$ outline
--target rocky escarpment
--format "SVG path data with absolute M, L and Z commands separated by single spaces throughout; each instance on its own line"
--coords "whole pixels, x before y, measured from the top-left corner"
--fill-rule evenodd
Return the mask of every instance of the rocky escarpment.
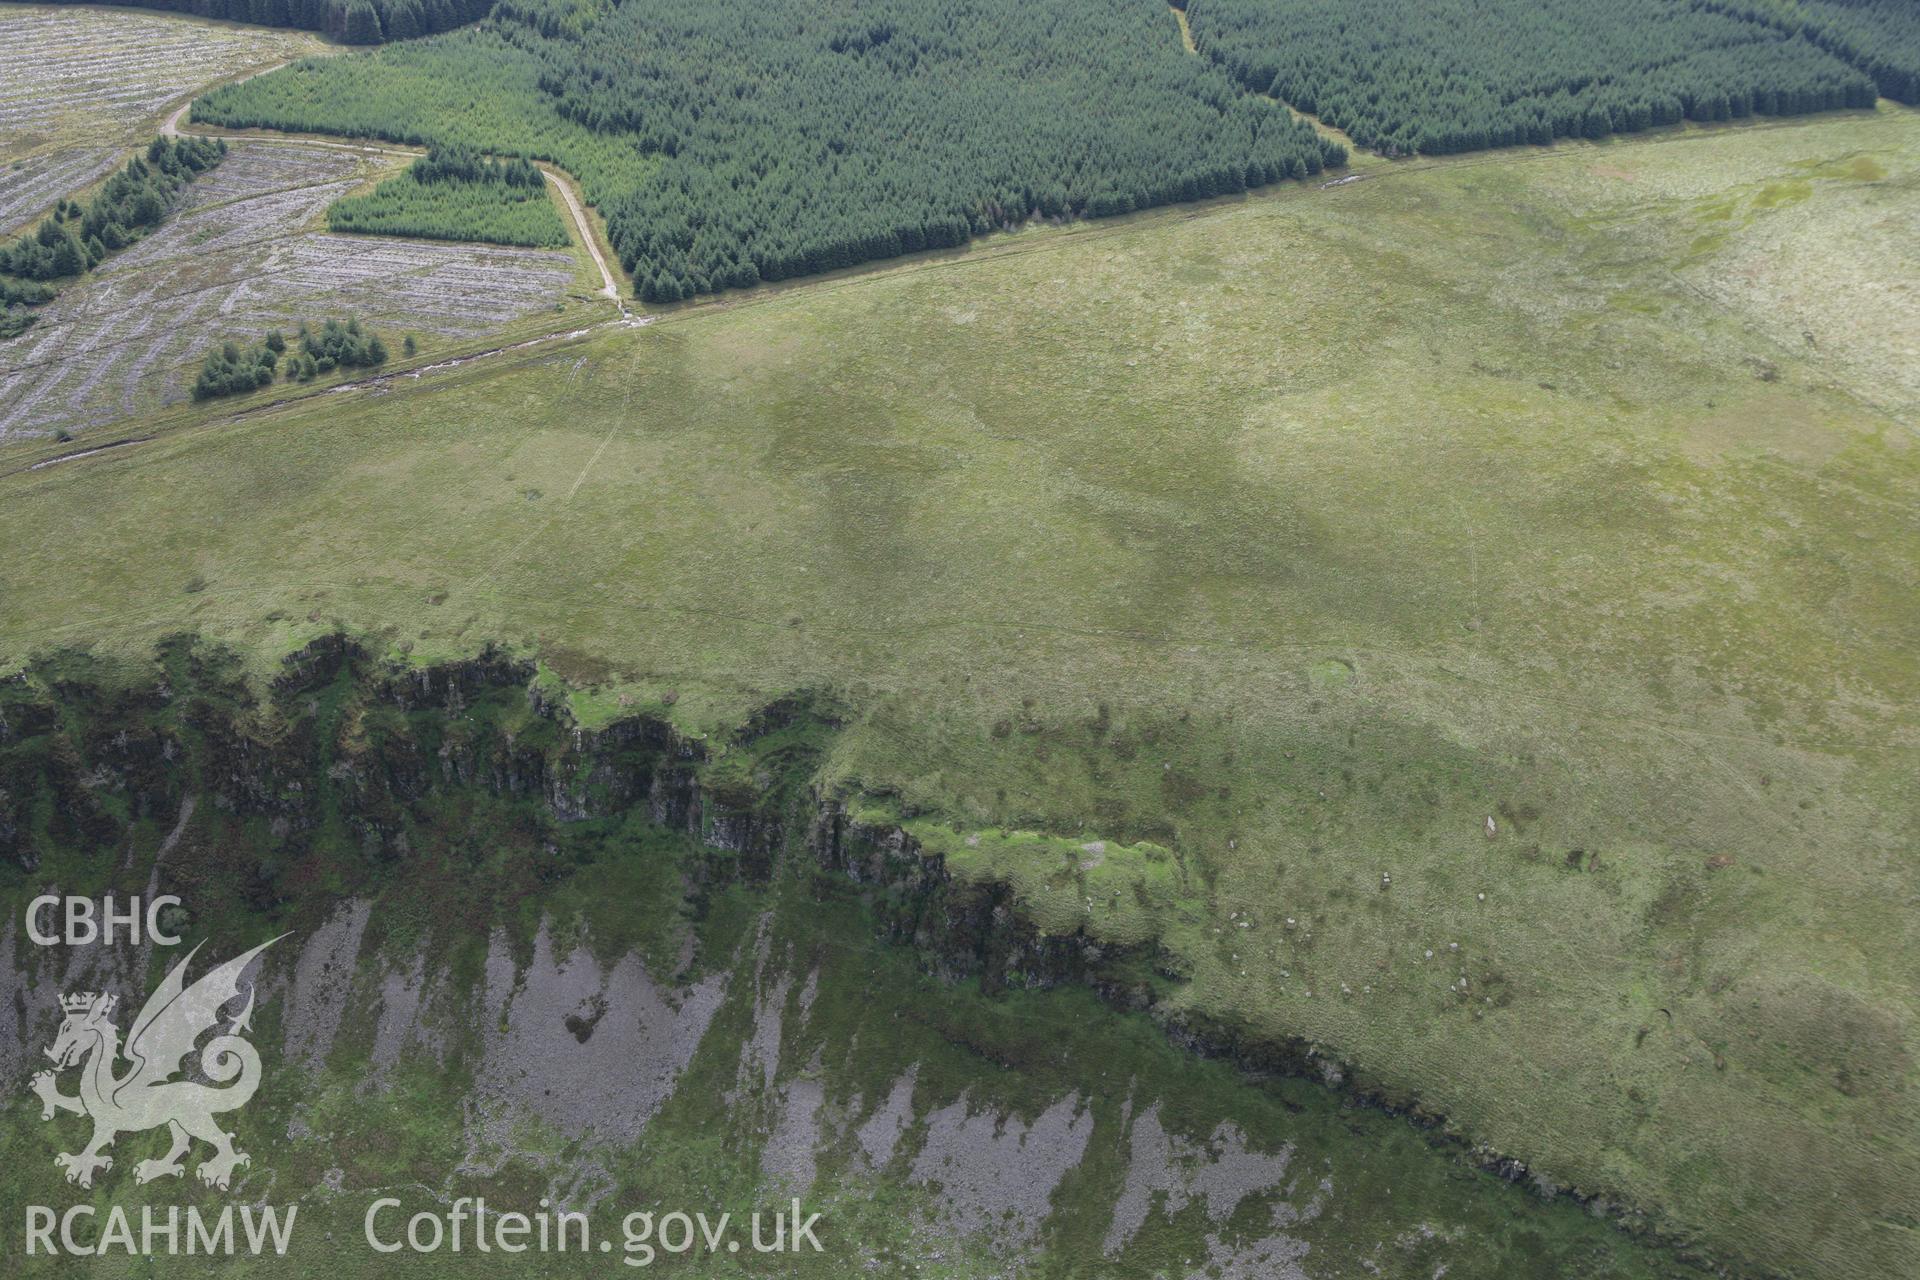
M 1047 931 L 1036 925 L 1005 882 L 957 874 L 899 822 L 863 817 L 852 795 L 817 789 L 813 779 L 832 713 L 818 700 L 797 696 L 769 706 L 724 740 L 690 737 L 662 714 L 626 714 L 598 728 L 581 727 L 533 662 L 496 649 L 429 668 L 381 661 L 350 637 L 331 635 L 293 653 L 266 690 L 257 689 L 231 654 L 184 637 L 162 647 L 152 668 L 134 671 L 69 653 L 34 665 L 0 685 L 0 857 L 27 883 L 99 888 L 132 860 L 138 832 L 170 824 L 189 802 L 245 838 L 203 863 L 161 858 L 138 874 L 158 888 L 230 877 L 252 913 L 298 912 L 321 891 L 367 893 L 418 870 L 422 832 L 458 829 L 477 796 L 499 803 L 471 840 L 485 844 L 507 823 L 525 856 L 490 875 L 495 893 L 567 876 L 567 832 L 645 814 L 649 824 L 689 836 L 703 852 L 687 869 L 696 886 L 790 874 L 808 879 L 819 895 L 858 895 L 890 940 L 910 946 L 943 978 L 977 977 L 987 989 L 1085 984 L 1122 1009 L 1149 1011 L 1179 1046 L 1262 1073 L 1304 1076 L 1408 1117 L 1511 1181 L 1534 1176 L 1523 1164 L 1468 1145 L 1410 1095 L 1370 1078 L 1312 1042 L 1256 1037 L 1163 998 L 1181 983 L 1177 962 L 1151 942 L 1118 945 L 1087 930 Z
M 807 842 L 817 863 L 860 884 L 885 933 L 893 941 L 914 947 L 946 978 L 978 977 L 984 986 L 1085 984 L 1117 1009 L 1148 1012 L 1174 1044 L 1196 1056 L 1225 1060 L 1253 1076 L 1303 1078 L 1332 1089 L 1352 1104 L 1385 1111 L 1417 1126 L 1435 1144 L 1510 1183 L 1525 1183 L 1546 1199 L 1565 1197 L 1674 1252 L 1689 1265 L 1712 1266 L 1713 1261 L 1665 1233 L 1641 1210 L 1582 1188 L 1565 1185 L 1512 1156 L 1471 1140 L 1409 1090 L 1371 1075 L 1310 1038 L 1268 1036 L 1158 996 L 1181 980 L 1173 958 L 1154 948 L 1116 948 L 1084 933 L 1044 935 L 1020 909 L 1006 885 L 992 881 L 955 881 L 940 854 L 927 850 L 897 823 L 862 821 L 840 799 L 820 795 Z
M 491 648 L 468 660 L 415 668 L 378 662 L 351 638 L 332 634 L 290 655 L 264 696 L 254 695 L 228 655 L 184 639 L 166 645 L 148 679 L 67 656 L 12 677 L 0 698 L 0 857 L 31 878 L 50 862 L 70 867 L 104 863 L 99 850 L 128 847 L 135 824 L 168 820 L 197 796 L 227 820 L 263 827 L 283 858 L 324 844 L 352 849 L 360 878 L 375 879 L 404 864 L 420 824 L 448 799 L 472 793 L 523 803 L 555 828 L 643 813 L 657 827 L 688 835 L 713 854 L 700 869 L 706 876 L 766 880 L 783 856 L 811 857 L 821 871 L 841 873 L 868 896 L 890 938 L 917 946 L 947 978 L 979 975 L 989 988 L 1089 982 L 1132 1008 L 1146 1004 L 1140 952 L 1076 934 L 1046 936 L 1023 915 L 1004 883 L 957 879 L 898 824 L 871 824 L 852 816 L 847 796 L 822 793 L 810 783 L 819 735 L 832 721 L 809 698 L 788 698 L 762 709 L 725 742 L 687 736 L 662 715 L 631 714 L 591 730 L 578 725 L 528 661 Z M 276 891 L 256 884 L 253 905 L 272 908 Z
M 861 888 L 885 935 L 895 942 L 914 946 L 945 979 L 977 977 L 989 992 L 1016 985 L 1047 988 L 1066 983 L 1089 984 L 1121 1008 L 1140 1009 L 1149 1005 L 1152 993 L 1142 966 L 1152 959 L 1147 949 L 1105 943 L 1084 933 L 1046 934 L 1021 910 L 1009 885 L 992 879 L 956 880 L 939 852 L 929 851 L 896 822 L 866 822 L 853 815 L 844 799 L 815 792 L 806 845 L 812 857 L 826 871 L 840 873 Z
M 365 875 L 406 858 L 410 827 L 436 804 L 467 791 L 529 803 L 557 825 L 644 811 L 653 824 L 691 834 L 730 856 L 734 873 L 764 879 L 785 836 L 781 819 L 735 787 L 702 785 L 713 751 L 657 718 L 634 715 L 592 732 L 578 727 L 542 693 L 533 664 L 490 649 L 471 659 L 418 669 L 378 663 L 346 636 L 328 636 L 290 656 L 264 696 L 254 694 L 230 656 L 183 639 L 162 647 L 156 672 L 134 673 L 67 654 L 17 674 L 0 686 L 0 858 L 30 876 L 51 858 L 71 865 L 98 862 L 97 850 L 125 845 L 135 824 L 176 814 L 192 795 L 237 823 L 261 823 L 282 854 L 344 839 L 362 854 Z M 741 736 L 747 742 L 765 727 L 751 724 Z

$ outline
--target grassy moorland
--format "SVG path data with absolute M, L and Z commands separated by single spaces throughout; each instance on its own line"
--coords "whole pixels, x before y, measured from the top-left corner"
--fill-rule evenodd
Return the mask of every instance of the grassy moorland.
M 648 708 L 715 732 L 777 693 L 820 688 L 848 708 L 821 772 L 952 847 L 961 872 L 1010 878 L 1043 920 L 1076 920 L 1059 887 L 1088 842 L 1110 842 L 1076 924 L 1099 936 L 1156 939 L 1179 982 L 1166 1003 L 1268 1036 L 1297 1036 L 1556 1183 L 1625 1200 L 1740 1268 L 1814 1277 L 1906 1276 L 1920 1256 L 1914 870 L 1920 462 L 1913 445 L 1918 116 L 1890 109 L 1789 126 L 1700 130 L 1401 170 L 1353 183 L 997 240 L 968 252 L 698 310 L 361 396 L 327 396 L 38 471 L 13 470 L 48 449 L 0 453 L 0 654 L 14 663 L 62 645 L 144 656 L 160 636 L 190 628 L 272 663 L 316 632 L 344 625 L 415 661 L 512 643 L 573 684 L 583 719 Z

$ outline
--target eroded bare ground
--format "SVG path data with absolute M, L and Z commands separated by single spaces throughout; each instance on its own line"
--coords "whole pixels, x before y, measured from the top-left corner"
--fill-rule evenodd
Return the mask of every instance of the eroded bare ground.
M 63 290 L 32 330 L 0 346 L 0 440 L 82 429 L 186 400 L 193 371 L 209 349 L 227 338 L 250 342 L 269 328 L 291 329 L 303 321 L 354 316 L 389 336 L 411 331 L 454 339 L 474 338 L 556 304 L 573 278 L 575 259 L 567 253 L 331 235 L 319 230 L 326 206 L 365 178 L 361 156 L 341 149 L 236 141 L 221 166 L 193 186 L 185 206 L 150 236 Z

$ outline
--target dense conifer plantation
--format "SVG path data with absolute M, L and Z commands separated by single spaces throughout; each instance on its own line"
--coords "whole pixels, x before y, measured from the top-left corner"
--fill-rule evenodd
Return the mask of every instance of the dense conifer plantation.
M 389 356 L 383 339 L 362 327 L 356 316 L 343 321 L 328 318 L 317 331 L 302 323 L 298 332 L 296 354 L 289 359 L 298 360 L 299 376 L 305 377 L 339 368 L 362 368 L 381 365 Z
M 1877 93 L 1912 101 L 1920 58 L 1920 5 L 1911 0 L 1430 0 L 1191 0 L 1187 15 L 1198 49 L 1249 89 L 1273 95 L 1347 132 L 1358 144 L 1388 153 L 1441 153 L 1634 131 L 1685 120 L 1713 121 L 1873 105 Z
M 341 199 L 328 208 L 329 229 L 337 232 L 382 234 L 536 247 L 565 247 L 570 239 L 548 194 L 545 180 L 536 166 L 524 159 L 490 160 L 471 148 L 456 145 L 433 150 L 400 176 L 382 183 L 369 194 Z
M 274 377 L 280 353 L 284 350 L 284 341 L 277 351 L 264 343 L 245 348 L 233 341 L 227 341 L 206 356 L 192 388 L 192 395 L 197 400 L 242 393 L 271 384 Z
M 1633 131 L 1664 124 L 1870 106 L 1879 92 L 1912 98 L 1920 50 L 1920 2 L 1898 0 L 1190 0 L 1189 18 L 1202 57 L 1186 54 L 1161 0 L 868 0 L 857 7 L 796 0 L 687 5 L 673 0 L 501 0 L 478 26 L 357 57 L 320 59 L 217 91 L 197 105 L 196 118 L 224 125 L 311 129 L 550 160 L 578 175 L 643 298 L 667 301 L 944 246 L 1037 217 L 1100 216 L 1243 190 L 1344 162 L 1345 154 L 1273 102 L 1279 98 L 1388 153 L 1440 153 Z M 451 224 L 453 196 L 420 185 L 406 200 L 434 208 L 415 225 Z
M 1906 104 L 1920 104 L 1920 4 L 1913 0 L 1774 0 L 1692 0 L 1696 7 L 1732 14 L 1772 25 L 1786 33 L 1800 36 L 1840 56 L 1873 78 L 1881 95 Z
M 50 285 L 32 281 L 20 281 L 0 276 L 0 308 L 9 308 L 19 306 L 36 306 L 52 300 L 56 293 Z
M 29 308 L 36 307 L 52 300 L 56 293 L 50 286 L 37 282 L 14 280 L 0 275 L 0 340 L 10 339 L 24 332 L 36 322 L 38 317 Z
M 309 128 L 551 159 L 580 177 L 644 298 L 667 301 L 939 247 L 1034 217 L 1100 216 L 1247 189 L 1345 162 L 1344 151 L 1185 50 L 1161 0 L 877 0 L 856 9 L 804 0 L 749 0 L 727 5 L 685 5 L 663 0 L 504 0 L 480 27 L 355 58 L 319 60 L 212 93 L 195 116 L 219 124 Z

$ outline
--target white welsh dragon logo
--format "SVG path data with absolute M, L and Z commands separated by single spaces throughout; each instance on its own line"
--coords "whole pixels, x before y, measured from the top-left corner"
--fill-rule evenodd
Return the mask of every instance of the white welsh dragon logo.
M 277 937 L 222 965 L 187 987 L 183 974 L 199 946 L 171 970 L 135 1018 L 123 1052 L 131 1068 L 116 1076 L 116 1065 L 122 1054 L 118 1030 L 111 1019 L 116 997 L 86 991 L 62 997 L 65 1018 L 48 1054 L 56 1069 L 37 1072 L 30 1086 L 43 1102 L 43 1120 L 62 1110 L 91 1117 L 94 1127 L 92 1139 L 80 1153 L 55 1156 L 68 1182 L 90 1188 L 96 1171 L 112 1169 L 113 1160 L 103 1152 L 119 1134 L 168 1126 L 172 1145 L 163 1158 L 142 1160 L 134 1168 L 138 1183 L 184 1173 L 182 1160 L 196 1138 L 212 1145 L 215 1153 L 199 1162 L 195 1173 L 205 1185 L 226 1190 L 236 1168 L 251 1162 L 213 1118 L 216 1114 L 236 1110 L 251 1100 L 262 1078 L 258 1051 L 239 1034 L 250 1029 L 254 992 L 249 988 L 245 1007 L 200 1050 L 200 1074 L 223 1088 L 175 1077 L 202 1034 L 219 1026 L 222 1009 L 239 996 L 239 983 L 248 964 Z M 81 1066 L 78 1096 L 60 1094 L 56 1072 Z

